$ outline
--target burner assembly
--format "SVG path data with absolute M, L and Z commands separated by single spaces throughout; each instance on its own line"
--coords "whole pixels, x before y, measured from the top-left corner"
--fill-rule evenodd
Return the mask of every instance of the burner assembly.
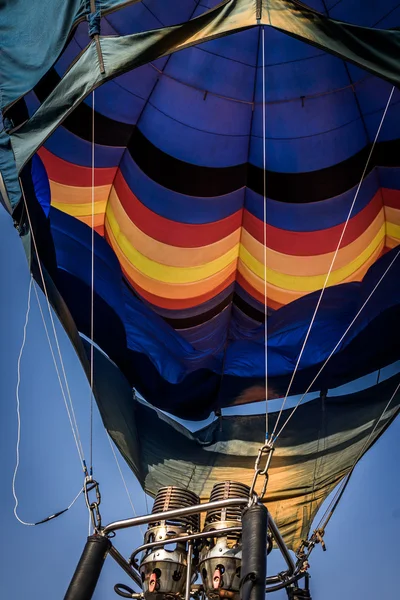
M 250 488 L 246 485 L 232 480 L 214 484 L 209 501 L 206 505 L 200 505 L 199 497 L 192 492 L 175 486 L 171 486 L 160 489 L 155 499 L 150 522 L 144 537 L 144 543 L 131 554 L 129 565 L 138 576 L 136 580 L 141 585 L 142 593 L 127 593 L 127 587 L 121 584 L 115 585 L 115 590 L 120 596 L 130 598 L 143 598 L 147 600 L 189 600 L 190 597 L 215 599 L 220 598 L 239 600 L 242 578 L 242 518 L 249 505 Z M 272 547 L 272 540 L 267 535 L 266 554 Z M 204 524 L 200 526 L 200 507 L 205 513 Z M 268 512 L 261 504 L 261 511 Z
M 194 514 L 171 519 L 161 520 L 150 524 L 144 538 L 144 550 L 140 562 L 139 571 L 142 582 L 144 597 L 148 600 L 158 600 L 162 598 L 175 598 L 184 595 L 188 568 L 192 556 L 191 545 L 185 541 L 176 541 L 168 544 L 169 540 L 180 538 L 199 532 L 199 514 Z M 199 504 L 200 500 L 196 494 L 174 486 L 159 489 L 154 503 L 152 514 L 178 509 L 182 509 Z
M 243 507 L 239 506 L 212 509 L 207 512 L 203 532 L 209 535 L 204 541 L 200 553 L 200 559 L 199 568 L 205 593 L 210 598 L 231 598 L 236 600 L 239 596 L 241 573 L 242 545 L 241 540 L 241 527 Z M 249 498 L 250 488 L 243 484 L 230 481 L 215 484 L 211 494 L 210 502 L 237 497 Z M 215 535 L 227 528 L 235 528 L 224 535 Z
M 310 597 L 309 588 L 301 589 L 298 582 L 307 577 L 309 548 L 296 556 L 297 562 L 293 560 L 277 527 L 265 506 L 251 488 L 242 483 L 229 480 L 215 484 L 208 502 L 201 504 L 198 496 L 191 491 L 174 486 L 160 488 L 156 496 L 151 514 L 114 522 L 104 527 L 99 525 L 88 539 L 79 563 L 64 600 L 90 600 L 92 596 L 106 556 L 110 555 L 135 584 L 136 590 L 123 583 L 113 586 L 119 597 L 144 600 L 265 600 L 265 594 L 285 588 L 292 598 Z M 111 541 L 119 530 L 147 524 L 142 545 L 135 549 L 128 560 L 122 556 Z M 279 549 L 287 565 L 286 571 L 267 577 L 266 569 L 267 557 L 273 544 Z

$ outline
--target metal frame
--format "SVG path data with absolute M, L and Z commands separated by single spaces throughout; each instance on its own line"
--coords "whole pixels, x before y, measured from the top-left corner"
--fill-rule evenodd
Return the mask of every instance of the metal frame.
M 248 498 L 230 498 L 162 512 L 139 516 L 128 519 L 113 522 L 102 528 L 99 533 L 104 536 L 109 536 L 120 530 L 154 522 L 167 520 L 192 514 L 205 512 L 211 509 L 238 506 L 248 506 L 249 502 Z M 181 536 L 172 537 L 167 540 L 151 542 L 142 545 L 134 550 L 128 562 L 112 544 L 109 554 L 140 589 L 142 585 L 141 577 L 132 562 L 139 553 L 147 549 L 163 546 L 179 542 L 188 542 L 189 555 L 193 550 L 193 541 L 199 539 L 222 536 L 232 532 L 241 531 L 241 525 Z M 287 570 L 279 574 L 266 578 L 266 592 L 276 591 L 285 587 L 302 578 L 305 574 L 302 570 L 302 564 L 295 564 L 275 522 L 269 513 L 268 522 L 268 528 L 287 565 Z M 190 584 L 192 572 L 190 566 L 187 571 L 185 600 L 189 600 L 191 595 Z

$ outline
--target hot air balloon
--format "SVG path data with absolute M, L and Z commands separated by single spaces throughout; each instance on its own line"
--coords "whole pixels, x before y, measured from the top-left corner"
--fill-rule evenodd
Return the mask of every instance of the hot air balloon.
M 321 504 L 340 482 L 345 485 L 357 462 L 394 419 L 399 409 L 399 375 L 400 259 L 399 91 L 400 11 L 393 1 L 366 4 L 355 1 L 294 0 L 148 1 L 44 2 L 34 20 L 22 0 L 10 9 L 16 25 L 5 32 L 2 92 L 2 196 L 24 240 L 34 276 L 49 297 L 88 372 L 94 361 L 94 391 L 105 426 L 146 491 L 154 496 L 163 486 L 180 485 L 207 501 L 215 484 L 231 479 L 252 486 L 255 459 L 266 438 L 273 448 L 265 501 L 288 547 L 295 551 L 309 535 L 310 526 Z M 32 53 L 33 33 L 22 46 L 15 33 L 23 29 L 36 32 L 42 41 Z M 190 432 L 178 420 L 200 421 L 216 415 L 209 425 Z

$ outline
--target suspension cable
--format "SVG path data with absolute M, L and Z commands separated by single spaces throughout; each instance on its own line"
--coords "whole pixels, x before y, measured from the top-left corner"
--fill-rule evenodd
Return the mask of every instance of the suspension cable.
M 92 96 L 92 133 L 91 156 L 91 242 L 91 285 L 90 308 L 90 335 L 91 339 L 90 354 L 90 476 L 93 472 L 93 400 L 94 361 L 94 349 L 93 345 L 94 339 L 94 255 L 95 229 L 94 231 L 95 221 L 94 217 L 95 209 L 95 92 L 93 89 Z
M 22 191 L 22 195 L 26 212 L 36 257 L 45 296 L 53 333 L 56 345 L 58 357 L 60 362 L 62 372 L 66 390 L 69 403 L 69 407 L 66 401 L 66 406 L 68 415 L 72 414 L 72 419 L 70 418 L 71 427 L 75 429 L 75 434 L 78 441 L 77 445 L 78 453 L 81 459 L 83 469 L 84 473 L 87 473 L 86 463 L 84 458 L 83 449 L 80 437 L 71 395 L 61 350 L 56 329 L 51 307 L 46 284 L 42 267 L 37 245 L 35 233 L 32 224 L 24 190 L 22 183 L 20 178 L 20 186 Z
M 265 56 L 265 29 L 263 25 L 262 30 L 262 72 L 262 119 L 263 141 L 263 237 L 264 251 L 263 255 L 264 261 L 264 345 L 265 367 L 265 398 L 266 408 L 265 439 L 268 439 L 269 426 L 268 411 L 268 327 L 267 320 L 268 316 L 267 299 L 267 201 L 266 178 L 266 91 Z
M 62 382 L 60 371 L 57 362 L 52 343 L 43 311 L 36 286 L 34 285 L 34 290 L 41 317 L 52 358 L 60 387 L 61 392 L 64 402 L 77 450 L 81 463 L 83 462 L 83 449 L 80 437 L 77 433 L 77 426 L 75 412 L 71 413 Z
M 334 265 L 351 217 L 356 202 L 363 182 L 369 166 L 370 161 L 387 113 L 391 101 L 395 90 L 395 86 L 393 86 L 387 102 L 377 131 L 373 142 L 363 171 L 347 216 L 335 251 L 329 268 L 315 308 L 295 365 L 288 387 L 283 400 L 282 405 L 273 429 L 272 437 L 273 439 L 280 420 L 295 377 L 307 343 L 327 286 Z

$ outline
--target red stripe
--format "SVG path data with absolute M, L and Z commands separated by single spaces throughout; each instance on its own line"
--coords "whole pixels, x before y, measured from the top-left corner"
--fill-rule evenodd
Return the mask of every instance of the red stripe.
M 119 170 L 116 176 L 114 185 L 120 201 L 129 217 L 136 226 L 152 238 L 169 245 L 184 248 L 200 247 L 214 243 L 229 235 L 241 226 L 242 214 L 241 210 L 221 220 L 212 223 L 202 224 L 187 224 L 171 220 L 161 216 L 144 206 L 132 192 Z
M 200 306 L 216 296 L 234 282 L 235 278 L 235 273 L 232 273 L 225 281 L 209 292 L 193 298 L 173 299 L 159 297 L 144 290 L 135 283 L 131 283 L 137 293 L 150 303 L 155 306 L 173 311 L 176 310 L 182 310 L 195 307 L 196 306 Z
M 43 147 L 38 152 L 45 166 L 49 179 L 58 183 L 70 186 L 83 187 L 91 187 L 92 183 L 92 168 L 80 166 L 66 161 L 56 156 Z M 117 171 L 117 167 L 112 167 L 108 168 L 95 168 L 95 186 L 111 184 Z
M 105 228 L 104 224 L 96 226 L 95 225 L 94 229 L 97 233 L 103 237 L 104 237 L 105 232 Z
M 395 209 L 400 209 L 400 191 L 398 190 L 391 189 L 385 188 L 381 188 L 382 193 L 384 201 L 384 205 Z
M 284 254 L 296 256 L 309 256 L 329 253 L 335 251 L 344 227 L 344 223 L 327 229 L 310 232 L 292 232 L 267 225 L 267 243 L 269 248 Z M 348 224 L 340 247 L 348 245 L 360 236 L 374 220 L 382 208 L 382 200 L 379 190 L 366 207 L 351 219 Z M 263 222 L 246 210 L 244 210 L 243 227 L 262 244 L 263 242 Z

